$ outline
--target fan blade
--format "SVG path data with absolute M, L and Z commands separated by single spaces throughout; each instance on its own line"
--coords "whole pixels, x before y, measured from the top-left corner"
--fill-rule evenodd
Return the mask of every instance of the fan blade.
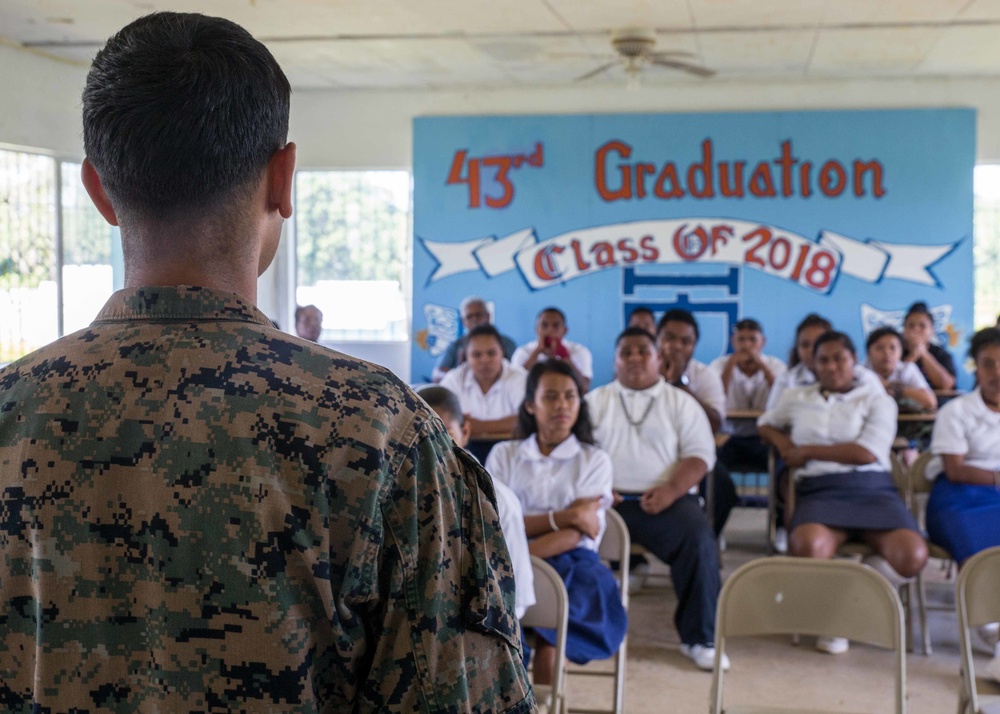
M 620 61 L 616 60 L 607 63 L 587 73 L 576 78 L 574 81 L 584 81 L 602 73 L 619 63 Z
M 669 51 L 659 51 L 650 53 L 646 56 L 652 61 L 660 59 L 665 59 L 681 57 L 693 57 L 697 56 L 693 52 L 676 50 L 676 51 L 671 50 Z
M 651 64 L 679 70 L 701 77 L 710 77 L 716 75 L 715 71 L 704 67 L 683 62 L 663 59 L 653 59 Z

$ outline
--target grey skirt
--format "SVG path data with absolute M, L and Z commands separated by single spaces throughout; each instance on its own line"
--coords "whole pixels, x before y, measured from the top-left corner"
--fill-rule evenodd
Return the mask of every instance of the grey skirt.
M 818 523 L 829 527 L 850 530 L 890 530 L 904 528 L 919 532 L 918 525 L 896 489 L 890 474 L 878 471 L 854 471 L 846 473 L 830 474 L 803 478 L 796 483 L 796 501 L 790 529 L 806 523 Z

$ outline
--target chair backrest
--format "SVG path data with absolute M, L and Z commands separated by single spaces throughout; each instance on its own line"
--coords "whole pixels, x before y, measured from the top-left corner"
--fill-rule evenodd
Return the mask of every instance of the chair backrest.
M 1000 621 L 1000 599 L 997 595 L 1000 590 L 1000 545 L 977 553 L 963 563 L 956 585 L 956 608 L 958 616 L 962 663 L 961 685 L 964 690 L 961 698 L 972 706 L 967 711 L 980 712 L 970 632 L 970 628 L 992 622 Z
M 622 595 L 622 604 L 628 609 L 628 589 L 631 548 L 630 535 L 626 524 L 619 514 L 611 508 L 606 513 L 606 528 L 599 545 L 598 554 L 601 559 L 607 562 L 615 562 L 619 563 L 617 571 L 613 571 Z
M 725 582 L 718 602 L 716 630 L 716 670 L 713 682 L 713 698 L 717 712 L 722 712 L 722 673 L 718 666 L 728 637 L 782 634 L 803 634 L 821 636 L 838 636 L 894 650 L 897 667 L 895 688 L 896 712 L 905 712 L 905 642 L 904 611 L 897 592 L 886 579 L 872 569 L 852 561 L 778 557 L 753 560 L 739 568 Z
M 929 493 L 933 485 L 933 480 L 938 474 L 927 474 L 927 469 L 936 458 L 931 452 L 927 451 L 921 453 L 918 457 L 909 467 L 909 486 L 912 494 Z
M 531 556 L 536 603 L 528 608 L 521 620 L 523 627 L 538 627 L 556 630 L 556 657 L 553 670 L 553 681 L 550 688 L 550 704 L 548 712 L 562 712 L 564 682 L 566 642 L 568 627 L 568 595 L 563 581 L 556 570 L 544 560 L 536 556 Z M 541 691 L 536 691 L 541 701 Z

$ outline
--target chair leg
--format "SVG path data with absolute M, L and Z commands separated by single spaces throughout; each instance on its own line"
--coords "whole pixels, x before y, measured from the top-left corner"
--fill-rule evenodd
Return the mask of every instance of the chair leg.
M 916 578 L 917 597 L 921 631 L 923 642 L 923 655 L 930 656 L 932 652 L 931 642 L 927 619 L 926 592 L 923 574 L 923 569 Z

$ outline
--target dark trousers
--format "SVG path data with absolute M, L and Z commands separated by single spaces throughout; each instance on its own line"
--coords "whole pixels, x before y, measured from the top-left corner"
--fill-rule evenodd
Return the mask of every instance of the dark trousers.
M 733 509 L 739 502 L 739 498 L 735 484 L 729 472 L 721 461 L 717 460 L 715 467 L 699 483 L 699 494 L 705 503 L 707 503 L 707 479 L 713 479 L 714 493 L 714 501 L 712 505 L 712 527 L 717 538 L 721 533 Z
M 682 642 L 689 645 L 714 643 L 716 605 L 721 585 L 717 543 L 696 496 L 687 494 L 659 514 L 649 514 L 642 510 L 637 501 L 625 501 L 615 507 L 628 527 L 632 541 L 643 546 L 659 559 L 669 565 L 678 601 L 674 621 Z

